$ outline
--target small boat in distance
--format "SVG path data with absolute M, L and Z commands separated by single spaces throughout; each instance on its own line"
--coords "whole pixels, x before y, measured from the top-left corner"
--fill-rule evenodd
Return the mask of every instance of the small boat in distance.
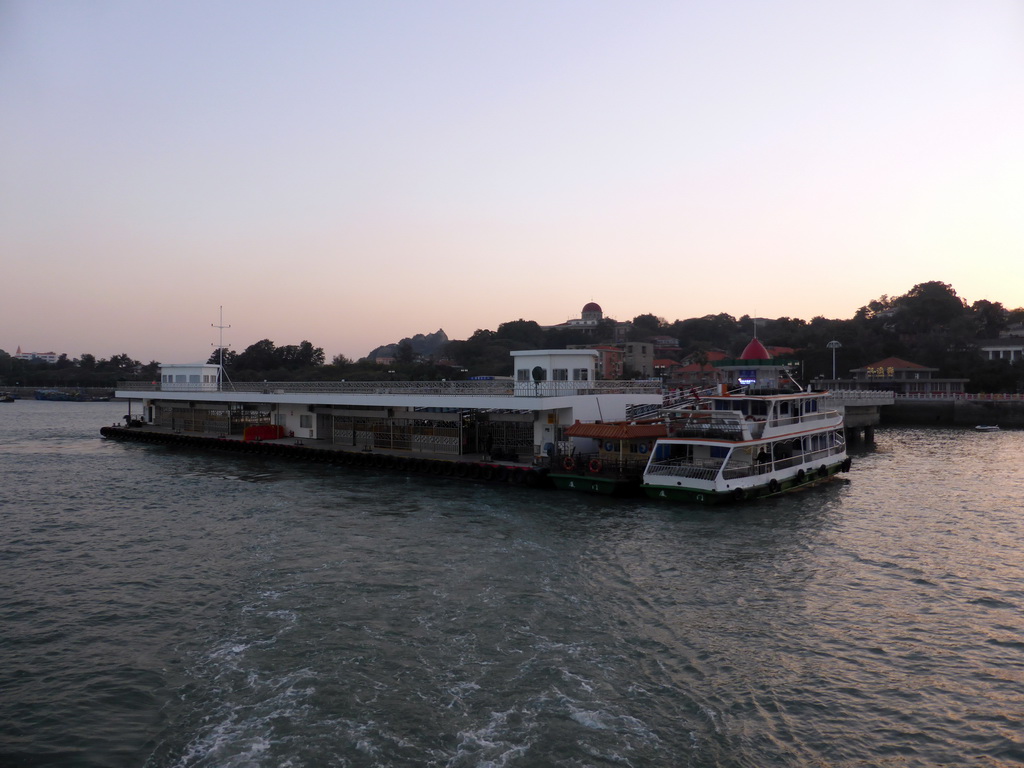
M 991 432 L 1000 431 L 1000 427 L 997 425 L 978 425 L 974 427 L 976 431 L 987 432 Z
M 36 400 L 45 401 L 76 402 L 106 402 L 110 400 L 110 396 L 91 396 L 86 393 L 84 389 L 71 390 L 57 389 L 42 389 L 35 391 L 34 396 Z

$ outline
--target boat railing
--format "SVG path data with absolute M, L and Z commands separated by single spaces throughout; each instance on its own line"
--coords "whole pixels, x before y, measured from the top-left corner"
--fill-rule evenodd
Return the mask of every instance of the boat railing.
M 813 465 L 830 457 L 842 453 L 845 448 L 841 443 L 828 448 L 796 454 L 752 465 L 746 464 L 727 465 L 721 474 L 727 479 L 734 479 L 758 475 L 802 465 Z
M 722 465 L 722 459 L 699 460 L 685 459 L 668 460 L 652 462 L 648 464 L 645 474 L 649 475 L 683 477 L 690 479 L 707 480 L 713 480 L 721 469 Z
M 682 437 L 716 439 L 739 440 L 745 439 L 744 421 L 737 418 L 704 418 L 697 417 L 674 420 L 671 424 L 669 430 L 671 436 Z M 754 427 L 753 423 L 748 426 Z
M 835 419 L 840 416 L 839 410 L 831 409 L 804 414 L 801 420 L 805 422 Z
M 638 420 L 656 418 L 661 414 L 662 410 L 661 406 L 657 404 L 632 404 L 627 406 L 625 415 L 627 420 Z
M 841 416 L 837 410 L 829 410 L 820 411 L 772 419 L 770 423 L 772 427 L 777 427 L 792 426 L 812 422 L 837 419 Z

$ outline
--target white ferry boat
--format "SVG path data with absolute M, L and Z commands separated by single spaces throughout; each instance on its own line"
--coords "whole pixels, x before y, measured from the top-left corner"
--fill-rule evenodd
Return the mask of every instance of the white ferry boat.
M 734 374 L 730 383 L 722 384 L 717 394 L 693 397 L 690 401 L 666 413 L 667 435 L 656 440 L 643 474 L 641 487 L 647 497 L 710 504 L 774 495 L 827 481 L 851 466 L 846 450 L 843 413 L 825 406 L 825 393 L 804 391 L 790 378 L 785 365 L 773 361 L 756 337 L 733 364 L 720 366 L 721 371 Z

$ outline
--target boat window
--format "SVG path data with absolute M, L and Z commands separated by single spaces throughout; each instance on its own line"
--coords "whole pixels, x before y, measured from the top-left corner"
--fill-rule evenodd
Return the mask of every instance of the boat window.
M 556 368 L 552 370 L 552 380 L 557 381 L 568 381 L 568 369 L 560 369 Z
M 517 369 L 517 381 L 524 382 L 528 382 L 531 380 L 530 373 L 529 369 Z
M 578 381 L 587 381 L 589 372 L 587 368 L 581 369 L 573 369 L 573 380 Z
M 658 460 L 668 458 L 674 460 L 692 460 L 693 456 L 693 446 L 688 444 L 673 444 L 668 446 L 662 445 L 658 447 Z

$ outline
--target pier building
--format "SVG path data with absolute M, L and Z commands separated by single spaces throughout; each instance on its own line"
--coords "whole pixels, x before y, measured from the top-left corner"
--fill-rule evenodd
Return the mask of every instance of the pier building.
M 633 410 L 660 406 L 663 400 L 660 381 L 609 381 L 596 378 L 598 351 L 577 349 L 513 351 L 515 377 L 465 381 L 393 382 L 287 382 L 233 383 L 219 378 L 217 365 L 162 365 L 159 382 L 121 382 L 115 396 L 130 402 L 129 422 L 137 428 L 220 438 L 244 439 L 255 434 L 272 439 L 288 439 L 349 452 L 383 450 L 399 453 L 456 457 L 481 454 L 500 460 L 528 463 L 558 451 L 567 439 L 565 430 L 578 421 L 625 420 Z

